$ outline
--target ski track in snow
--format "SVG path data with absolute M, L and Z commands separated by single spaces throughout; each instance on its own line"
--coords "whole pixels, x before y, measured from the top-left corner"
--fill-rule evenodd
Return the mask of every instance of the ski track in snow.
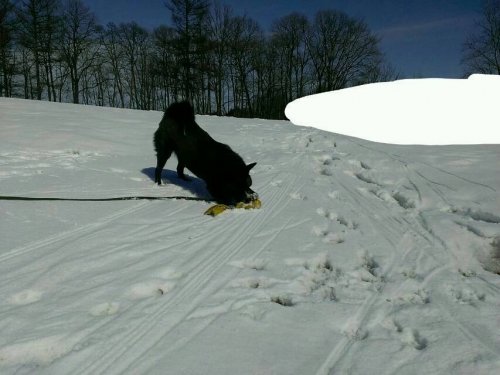
M 374 372 L 384 374 L 494 373 L 500 366 L 500 337 L 497 332 L 500 303 L 500 213 L 498 205 L 499 179 L 485 175 L 496 171 L 486 169 L 474 176 L 484 158 L 498 155 L 498 146 L 488 146 L 494 154 L 480 153 L 475 146 L 430 150 L 422 155 L 418 148 L 382 145 L 274 121 L 223 119 L 200 116 L 199 121 L 216 137 L 258 163 L 252 179 L 264 205 L 260 210 L 226 212 L 215 218 L 202 215 L 207 203 L 186 201 L 120 202 L 107 205 L 96 204 L 0 202 L 0 210 L 14 232 L 1 231 L 16 246 L 0 250 L 0 328 L 0 372 L 10 374 L 64 374 L 229 373 L 306 373 L 325 374 Z M 2 194 L 16 194 L 21 185 L 26 194 L 106 196 L 136 193 L 167 195 L 193 194 L 192 185 L 168 184 L 158 188 L 140 171 L 153 162 L 151 136 L 161 115 L 145 112 L 108 110 L 1 99 L 0 108 L 6 119 L 5 136 L 13 147 L 0 153 L 0 179 L 6 183 Z M 28 103 L 50 119 L 31 136 L 39 138 L 38 132 L 55 134 L 76 112 L 75 134 L 61 136 L 65 145 L 72 138 L 75 151 L 65 152 L 56 136 L 38 149 L 36 141 L 16 135 L 27 125 Z M 54 226 L 40 226 L 38 238 L 29 235 L 24 242 L 18 238 L 26 228 L 37 229 L 37 218 L 54 219 Z M 97 131 L 98 147 L 94 148 L 94 125 L 110 123 Z M 175 170 L 175 161 L 166 166 Z
M 228 273 L 222 283 L 213 285 L 210 281 L 214 274 L 225 266 L 225 262 L 236 257 L 246 243 L 253 235 L 257 234 L 264 221 L 262 217 L 253 215 L 249 218 L 242 217 L 226 227 L 220 226 L 207 237 L 202 239 L 202 245 L 217 243 L 218 252 L 212 253 L 196 254 L 201 259 L 196 259 L 197 265 L 188 272 L 194 276 L 187 283 L 177 289 L 152 311 L 149 312 L 150 319 L 144 320 L 135 326 L 128 328 L 126 333 L 119 340 L 124 340 L 130 345 L 126 346 L 118 345 L 87 367 L 83 367 L 76 373 L 89 374 L 114 372 L 119 373 L 126 370 L 135 362 L 135 358 L 147 352 L 151 345 L 155 345 L 160 338 L 164 338 L 172 329 L 196 310 L 200 302 L 215 292 L 232 278 L 237 272 Z M 285 207 L 283 195 L 277 198 L 270 196 L 264 215 L 277 214 Z M 174 318 L 170 318 L 166 325 L 158 327 L 157 321 L 172 309 L 176 310 Z M 232 234 L 222 242 L 218 238 L 222 233 L 227 231 Z M 256 251 L 255 258 L 259 255 L 261 251 Z M 130 349 L 134 353 L 129 353 Z M 195 331 L 192 335 L 196 335 Z
M 141 202 L 100 219 L 96 222 L 75 228 L 75 229 L 60 233 L 56 235 L 45 238 L 11 250 L 0 255 L 0 262 L 3 262 L 15 257 L 21 256 L 41 248 L 53 246 L 59 242 L 66 241 L 71 241 L 96 231 L 97 229 L 122 217 L 129 215 L 148 204 L 145 202 Z

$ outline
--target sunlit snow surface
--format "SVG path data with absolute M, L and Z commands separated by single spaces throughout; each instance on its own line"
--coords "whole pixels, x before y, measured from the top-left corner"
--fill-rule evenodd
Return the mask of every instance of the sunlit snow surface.
M 218 140 L 229 144 L 248 162 L 258 161 L 251 178 L 264 206 L 258 210 L 226 212 L 215 218 L 202 215 L 210 204 L 196 201 L 40 202 L 0 201 L 0 374 L 15 374 L 232 374 L 497 374 L 500 369 L 500 198 L 499 145 L 462 146 L 395 146 L 359 140 L 285 122 L 198 116 L 198 123 Z M 164 185 L 157 188 L 152 180 L 155 163 L 152 138 L 162 113 L 123 110 L 6 99 L 0 99 L 0 195 L 51 197 L 103 198 L 130 195 L 178 195 L 208 197 L 203 182 L 194 178 L 189 183 L 175 176 L 175 158 L 169 161 L 163 175 Z
M 434 145 L 465 144 L 500 144 L 500 76 L 475 74 L 466 79 L 409 79 L 364 85 L 346 89 L 303 97 L 289 103 L 285 111 L 287 118 L 297 125 L 310 126 L 320 129 L 382 143 Z

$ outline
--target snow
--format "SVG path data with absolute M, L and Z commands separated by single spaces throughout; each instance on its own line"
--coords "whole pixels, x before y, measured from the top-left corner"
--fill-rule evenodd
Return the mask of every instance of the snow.
M 230 144 L 248 162 L 258 161 L 251 178 L 264 206 L 258 210 L 230 210 L 214 218 L 202 215 L 210 203 L 184 200 L 91 202 L 55 201 L 0 201 L 0 374 L 15 374 L 492 374 L 500 371 L 500 202 L 499 145 L 406 146 L 375 143 L 285 122 L 197 116 L 200 124 L 219 140 Z M 168 161 L 161 188 L 152 183 L 155 160 L 151 139 L 162 113 L 123 110 L 0 98 L 0 195 L 77 198 L 99 198 L 136 195 L 159 196 L 209 196 L 201 180 L 186 182 L 175 177 L 176 160 Z
M 285 113 L 288 119 L 298 125 L 309 126 L 328 131 L 378 142 L 397 144 L 446 145 L 455 144 L 500 144 L 500 128 L 498 124 L 498 92 L 500 92 L 500 76 L 473 74 L 467 79 L 441 79 L 437 78 L 417 79 L 406 79 L 389 82 L 373 83 L 299 98 L 288 104 Z

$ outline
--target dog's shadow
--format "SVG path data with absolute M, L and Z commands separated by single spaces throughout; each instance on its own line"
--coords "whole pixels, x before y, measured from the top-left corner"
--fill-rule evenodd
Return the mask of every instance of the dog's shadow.
M 176 172 L 174 171 L 163 169 L 161 177 L 163 183 L 173 184 L 179 186 L 183 189 L 192 193 L 197 197 L 204 199 L 211 199 L 211 195 L 206 188 L 205 182 L 203 180 L 191 175 L 188 175 L 189 181 L 184 180 L 178 177 Z M 154 183 L 155 179 L 155 167 L 149 167 L 141 170 L 141 172 L 150 178 Z

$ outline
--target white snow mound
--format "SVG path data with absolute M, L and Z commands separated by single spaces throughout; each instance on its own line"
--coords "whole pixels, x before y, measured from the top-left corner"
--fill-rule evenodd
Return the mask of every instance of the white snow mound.
M 329 92 L 312 95 L 300 98 L 288 104 L 284 113 L 294 124 L 313 127 L 324 130 L 382 143 L 436 145 L 461 144 L 500 144 L 500 130 L 498 116 L 498 94 L 500 90 L 500 76 L 472 74 L 468 79 L 407 79 L 391 82 L 375 83 Z

